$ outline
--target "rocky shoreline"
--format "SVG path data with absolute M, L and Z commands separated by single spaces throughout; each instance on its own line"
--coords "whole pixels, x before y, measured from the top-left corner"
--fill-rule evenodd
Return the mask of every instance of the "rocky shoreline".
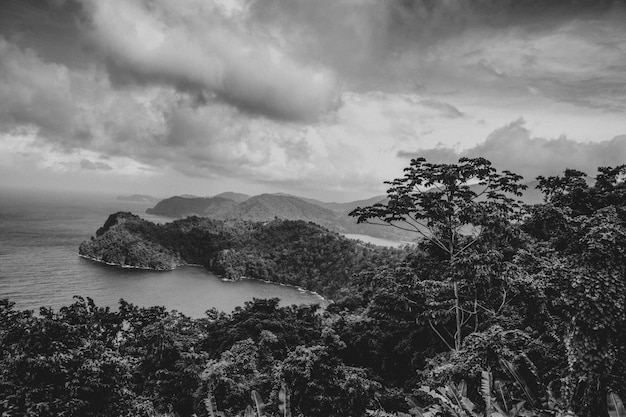
M 78 256 L 89 261 L 101 264 L 118 268 L 135 270 L 154 271 L 161 271 L 165 272 L 174 270 L 179 267 L 177 266 L 171 268 L 163 269 L 158 269 L 146 266 L 142 266 L 123 264 L 116 263 L 112 262 L 108 262 L 98 258 L 78 253 Z M 178 265 L 181 266 L 188 266 L 186 265 Z

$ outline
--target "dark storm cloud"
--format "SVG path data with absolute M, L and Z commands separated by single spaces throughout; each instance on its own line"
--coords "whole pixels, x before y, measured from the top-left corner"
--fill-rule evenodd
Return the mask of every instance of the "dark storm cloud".
M 354 82 L 354 77 L 363 77 L 359 82 L 366 83 L 389 74 L 409 76 L 408 71 L 420 70 L 420 67 L 408 68 L 397 67 L 397 59 L 411 53 L 440 54 L 429 49 L 454 37 L 475 29 L 486 31 L 483 36 L 496 36 L 500 30 L 522 29 L 536 34 L 553 30 L 561 24 L 575 18 L 579 19 L 594 18 L 598 15 L 605 16 L 619 10 L 623 1 L 585 0 L 544 1 L 540 0 L 447 0 L 443 1 L 429 0 L 354 1 L 348 0 L 264 0 L 252 2 L 250 13 L 253 21 L 281 33 L 290 52 L 304 59 L 312 59 L 327 63 L 345 74 L 350 74 L 350 80 Z M 422 56 L 427 60 L 432 57 Z
M 15 45 L 6 41 L 0 36 L 0 122 L 4 130 L 25 125 L 36 125 L 54 137 L 65 137 L 72 136 L 73 122 L 74 116 L 78 110 L 71 100 L 66 68 L 55 64 L 41 62 L 33 50 L 23 51 Z
M 620 117 L 626 110 L 626 17 L 622 1 L 456 0 L 214 0 L 53 0 L 5 0 L 0 6 L 0 134 L 23 128 L 31 129 L 37 141 L 66 154 L 76 153 L 71 166 L 95 164 L 93 155 L 129 158 L 139 163 L 176 170 L 190 176 L 242 178 L 266 183 L 327 185 L 334 182 L 366 187 L 395 172 L 398 149 L 425 149 L 425 156 L 455 159 L 459 156 L 451 144 L 494 159 L 494 163 L 534 176 L 551 166 L 574 164 L 591 171 L 604 160 L 611 164 L 623 155 L 622 138 L 596 144 L 581 142 L 581 138 L 599 140 L 625 133 Z M 515 123 L 493 133 L 482 145 L 489 127 L 500 126 L 522 115 L 529 124 Z M 579 135 L 581 125 L 594 127 Z M 586 166 L 584 153 L 591 155 Z
M 16 21 L 4 29 L 28 38 L 30 32 L 40 36 L 26 45 L 41 43 L 38 55 L 48 61 L 71 55 L 83 60 L 86 53 L 96 62 L 102 58 L 114 82 L 167 83 L 184 92 L 199 95 L 213 94 L 242 111 L 284 120 L 311 121 L 337 108 L 341 88 L 364 90 L 373 89 L 393 91 L 421 85 L 429 92 L 491 90 L 487 94 L 497 96 L 503 88 L 522 92 L 529 89 L 553 99 L 595 108 L 623 109 L 624 103 L 616 98 L 624 95 L 623 59 L 589 56 L 599 64 L 588 71 L 572 72 L 577 63 L 568 68 L 550 66 L 551 49 L 543 51 L 535 45 L 545 41 L 541 36 L 561 29 L 575 18 L 579 24 L 566 30 L 599 48 L 619 50 L 624 41 L 623 30 L 613 31 L 623 20 L 623 1 L 595 1 L 425 0 L 360 1 L 344 0 L 272 0 L 241 2 L 247 6 L 231 13 L 213 3 L 186 0 L 179 2 L 133 0 L 102 2 L 87 0 L 56 2 L 8 0 L 4 21 Z M 507 39 L 511 35 L 528 37 L 526 44 L 500 44 L 499 38 Z M 461 42 L 465 37 L 471 42 L 473 50 Z M 49 36 L 63 36 L 53 42 L 45 41 Z M 50 3 L 60 3 L 62 7 L 51 7 Z M 564 48 L 577 47 L 571 41 Z M 491 51 L 502 49 L 495 57 Z M 496 83 L 491 77 L 504 79 Z
M 127 83 L 163 83 L 171 85 L 186 93 L 201 91 L 215 95 L 243 111 L 279 119 L 312 120 L 337 106 L 339 86 L 332 70 L 320 64 L 306 63 L 293 59 L 281 50 L 280 40 L 272 37 L 270 28 L 252 28 L 242 24 L 240 16 L 230 17 L 222 7 L 204 1 L 152 2 L 139 0 L 102 2 L 87 0 L 57 1 L 31 0 L 7 0 L 6 4 L 0 7 L 0 35 L 4 34 L 10 41 L 17 40 L 20 46 L 34 49 L 45 61 L 79 65 L 89 62 L 107 66 L 112 81 Z
M 283 40 L 272 37 L 271 28 L 256 27 L 241 24 L 240 17 L 232 17 L 220 7 L 207 2 L 195 1 L 172 2 L 166 1 L 113 1 L 105 2 L 85 0 L 81 2 L 87 17 L 84 32 L 90 43 L 111 62 L 116 71 L 124 71 L 134 76 L 135 80 L 147 82 L 164 82 L 189 89 L 203 90 L 212 93 L 241 110 L 274 118 L 301 120 L 314 119 L 336 106 L 339 89 L 333 71 L 317 63 L 307 63 L 294 59 L 283 51 L 280 44 Z

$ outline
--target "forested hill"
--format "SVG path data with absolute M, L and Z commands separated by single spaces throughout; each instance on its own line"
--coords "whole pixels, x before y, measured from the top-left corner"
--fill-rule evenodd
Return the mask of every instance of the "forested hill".
M 361 234 L 397 241 L 409 241 L 415 238 L 414 233 L 391 227 L 382 227 L 365 223 L 358 224 L 348 214 L 354 209 L 388 201 L 386 196 L 380 195 L 368 199 L 342 203 L 331 203 L 285 194 L 262 194 L 254 196 L 230 192 L 225 192 L 212 197 L 193 197 L 175 196 L 160 201 L 152 208 L 145 210 L 149 214 L 177 218 L 182 218 L 193 215 L 223 220 L 237 220 L 268 221 L 276 219 L 301 220 L 313 222 L 340 233 Z M 528 184 L 528 188 L 522 192 L 521 200 L 527 204 L 536 204 L 542 202 L 542 194 L 536 189 L 537 181 Z M 470 186 L 472 190 L 479 194 L 486 188 L 478 184 Z
M 316 223 L 336 232 L 363 234 L 392 240 L 403 241 L 415 237 L 401 230 L 388 227 L 382 227 L 365 224 L 356 224 L 355 219 L 348 217 L 348 212 L 360 204 L 365 204 L 378 198 L 357 202 L 342 204 L 324 203 L 314 200 L 303 199 L 295 196 L 280 194 L 263 194 L 247 198 L 243 195 L 234 193 L 224 193 L 217 196 L 204 198 L 198 197 L 189 198 L 177 196 L 160 201 L 152 209 L 147 209 L 147 213 L 175 218 L 181 218 L 194 215 L 222 220 L 268 221 L 275 219 L 296 220 L 302 220 Z
M 188 264 L 198 264 L 228 279 L 246 277 L 299 286 L 333 296 L 340 288 L 345 287 L 350 276 L 359 272 L 402 257 L 402 251 L 371 246 L 345 238 L 318 225 L 303 221 L 275 220 L 268 222 L 224 221 L 195 217 L 191 217 L 164 224 L 154 224 L 129 213 L 120 212 L 111 215 L 92 239 L 81 244 L 79 250 L 80 255 L 105 263 L 127 267 L 167 270 Z
M 341 228 L 342 220 L 338 214 L 332 211 L 308 202 L 296 197 L 284 195 L 261 194 L 253 197 L 239 204 L 230 211 L 226 216 L 231 219 L 239 219 L 255 221 L 266 221 L 278 218 L 288 220 L 302 220 L 316 223 L 325 227 L 334 228 L 332 227 Z
M 218 217 L 224 214 L 237 205 L 237 202 L 229 198 L 216 196 L 217 197 L 189 197 L 175 196 L 159 201 L 154 208 L 149 208 L 145 211 L 149 214 L 152 214 L 174 218 L 184 217 L 194 215 L 209 217 Z

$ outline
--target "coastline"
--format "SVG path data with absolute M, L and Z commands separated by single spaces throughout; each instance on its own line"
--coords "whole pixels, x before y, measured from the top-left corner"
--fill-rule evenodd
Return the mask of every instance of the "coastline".
M 172 271 L 181 267 L 191 267 L 204 269 L 212 274 L 224 282 L 237 282 L 242 280 L 246 280 L 262 282 L 268 284 L 276 285 L 284 287 L 293 288 L 303 293 L 307 293 L 312 295 L 327 303 L 332 304 L 333 300 L 326 298 L 315 291 L 308 290 L 299 286 L 255 278 L 243 276 L 235 280 L 225 278 L 220 275 L 207 270 L 202 264 L 184 264 L 168 269 L 155 269 L 147 267 L 143 267 L 127 265 L 122 265 L 110 262 L 106 262 L 102 260 L 78 253 L 79 257 L 93 262 L 112 267 L 131 270 L 161 272 L 167 272 Z
M 111 262 L 107 262 L 100 259 L 78 253 L 77 255 L 81 258 L 97 263 L 113 267 L 131 270 L 151 271 L 156 272 L 164 272 L 171 271 L 177 268 L 178 266 L 173 268 L 165 269 L 156 269 L 148 267 L 135 266 L 115 263 Z M 186 265 L 180 265 L 183 266 L 188 266 Z
M 303 293 L 307 293 L 313 295 L 321 300 L 332 304 L 333 300 L 326 298 L 317 292 L 316 291 L 308 290 L 299 286 L 266 280 L 244 276 L 243 276 L 236 280 L 232 280 L 221 278 L 223 282 L 235 282 L 241 280 L 248 280 L 262 282 L 267 284 L 278 285 L 284 287 L 293 288 Z

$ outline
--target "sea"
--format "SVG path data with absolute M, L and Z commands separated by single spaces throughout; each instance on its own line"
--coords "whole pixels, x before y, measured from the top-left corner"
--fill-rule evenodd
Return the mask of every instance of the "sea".
M 255 298 L 280 298 L 281 305 L 302 304 L 319 304 L 324 308 L 329 302 L 318 295 L 298 288 L 255 280 L 225 281 L 201 267 L 185 267 L 163 272 L 127 269 L 104 265 L 78 256 L 78 248 L 81 242 L 89 239 L 111 214 L 120 211 L 132 212 L 149 221 L 163 223 L 173 220 L 146 214 L 145 210 L 156 204 L 149 202 L 120 201 L 114 195 L 6 189 L 0 189 L 0 298 L 6 298 L 15 303 L 16 308 L 38 311 L 41 306 L 56 310 L 73 302 L 74 296 L 91 297 L 98 306 L 109 306 L 116 311 L 120 298 L 142 307 L 159 305 L 195 318 L 203 317 L 208 309 L 215 308 L 227 313 Z

